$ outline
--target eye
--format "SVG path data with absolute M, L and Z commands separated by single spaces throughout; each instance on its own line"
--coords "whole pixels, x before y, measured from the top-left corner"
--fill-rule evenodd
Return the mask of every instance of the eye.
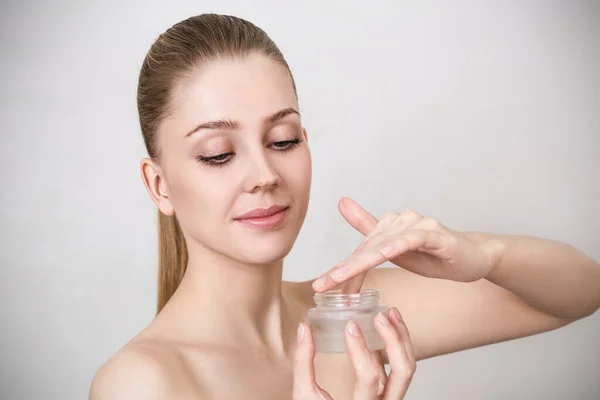
M 212 166 L 222 167 L 230 161 L 235 154 L 234 152 L 230 152 L 212 156 L 196 156 L 197 161 Z M 280 152 L 284 152 L 293 150 L 297 146 L 302 142 L 302 139 L 298 138 L 292 140 L 272 142 L 268 147 Z
M 227 152 L 229 153 L 224 153 L 214 156 L 207 157 L 201 156 L 197 156 L 197 160 L 200 162 L 210 165 L 221 166 L 225 164 L 230 160 L 234 153 L 232 152 Z
M 298 138 L 291 140 L 274 142 L 272 143 L 272 147 L 280 151 L 287 151 L 292 149 L 298 145 L 302 140 Z

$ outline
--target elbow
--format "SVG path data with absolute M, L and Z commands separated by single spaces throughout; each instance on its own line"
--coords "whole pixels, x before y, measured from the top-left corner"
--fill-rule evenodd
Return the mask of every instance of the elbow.
M 595 279 L 591 279 L 596 283 L 592 287 L 593 296 L 590 296 L 594 299 L 590 303 L 586 313 L 583 317 L 587 317 L 592 315 L 600 309 L 600 264 L 594 260 L 592 260 L 591 268 L 594 273 Z
M 585 318 L 590 316 L 597 312 L 600 308 L 600 264 L 588 256 L 586 256 L 586 263 L 587 267 L 582 270 L 587 271 L 585 275 L 586 277 L 582 283 L 582 285 L 580 293 L 588 293 L 584 297 L 582 304 L 579 308 L 580 311 L 576 317 L 579 319 Z
M 546 309 L 546 312 L 563 321 L 566 323 L 570 323 L 582 319 L 586 318 L 596 313 L 600 308 L 600 283 L 597 290 L 595 290 L 593 294 L 578 299 L 569 305 L 563 304 L 559 309 L 555 309 L 552 311 Z
M 600 307 L 600 300 L 596 300 L 596 301 L 587 307 L 584 308 L 582 313 L 581 314 L 577 319 L 582 319 L 590 316 L 597 312 Z
M 577 307 L 573 307 L 573 311 L 564 313 L 563 318 L 573 320 L 570 322 L 586 318 L 596 313 L 600 308 L 600 283 L 599 283 L 593 294 L 587 298 L 584 302 Z
M 587 311 L 583 317 L 587 317 L 590 316 L 595 313 L 600 309 L 600 279 L 599 279 L 597 284 L 596 289 L 595 301 L 589 306 Z M 600 272 L 600 267 L 599 270 Z

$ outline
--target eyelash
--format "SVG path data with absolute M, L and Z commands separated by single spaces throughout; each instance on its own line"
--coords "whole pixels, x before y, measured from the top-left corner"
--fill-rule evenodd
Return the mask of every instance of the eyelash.
M 198 161 L 211 166 L 222 167 L 229 162 L 232 158 L 226 158 L 234 155 L 236 153 L 231 152 L 225 153 L 214 156 L 207 157 L 201 156 L 197 156 Z M 271 145 L 275 145 L 275 148 L 280 152 L 285 152 L 293 150 L 296 147 L 302 142 L 302 139 L 296 138 L 296 139 L 284 141 L 273 142 Z M 278 145 L 283 145 L 280 147 L 276 146 Z

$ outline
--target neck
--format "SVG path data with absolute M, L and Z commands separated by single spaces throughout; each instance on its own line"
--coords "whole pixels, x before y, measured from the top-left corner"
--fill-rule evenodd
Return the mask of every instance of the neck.
M 177 291 L 169 303 L 182 322 L 181 328 L 197 340 L 228 346 L 239 347 L 251 346 L 265 348 L 271 352 L 283 355 L 288 354 L 295 338 L 296 325 L 300 317 L 291 312 L 291 299 L 286 298 L 282 290 L 282 280 L 283 260 L 267 264 L 247 264 L 231 259 L 207 249 L 195 249 L 189 253 L 188 266 L 184 277 Z

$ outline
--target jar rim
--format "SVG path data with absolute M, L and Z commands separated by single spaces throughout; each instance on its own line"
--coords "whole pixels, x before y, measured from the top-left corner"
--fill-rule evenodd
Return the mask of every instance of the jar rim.
M 361 291 L 357 293 L 342 293 L 339 289 L 326 292 L 322 293 L 315 293 L 314 298 L 316 300 L 353 300 L 373 298 L 379 299 L 379 290 L 374 288 L 369 288 Z

